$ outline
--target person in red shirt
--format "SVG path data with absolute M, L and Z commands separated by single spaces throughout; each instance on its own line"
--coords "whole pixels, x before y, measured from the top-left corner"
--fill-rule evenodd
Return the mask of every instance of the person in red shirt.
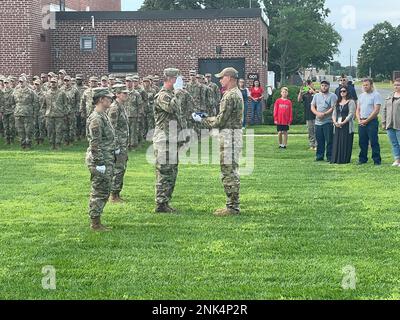
M 288 98 L 288 88 L 284 87 L 281 90 L 281 98 L 276 101 L 274 107 L 274 122 L 277 126 L 279 145 L 279 149 L 287 149 L 289 127 L 292 123 L 293 119 L 293 106 L 292 102 Z
M 251 125 L 255 125 L 255 116 L 256 114 L 260 123 L 262 120 L 261 113 L 262 105 L 262 101 L 264 97 L 264 90 L 261 86 L 260 82 L 257 80 L 255 80 L 253 86 L 250 90 L 250 97 L 252 108 Z

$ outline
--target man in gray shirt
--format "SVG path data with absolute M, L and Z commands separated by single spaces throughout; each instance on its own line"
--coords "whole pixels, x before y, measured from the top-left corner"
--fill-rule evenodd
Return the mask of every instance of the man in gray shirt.
M 336 105 L 338 99 L 336 95 L 329 92 L 330 84 L 328 81 L 321 81 L 321 92 L 315 95 L 311 104 L 311 110 L 316 116 L 315 126 L 316 128 L 316 134 L 317 146 L 316 161 L 324 161 L 325 153 L 326 150 L 326 157 L 328 162 L 330 162 L 332 153 L 333 131 L 333 126 L 332 113 Z
M 378 117 L 383 102 L 380 94 L 374 90 L 373 80 L 369 79 L 365 79 L 363 82 L 363 88 L 364 92 L 359 97 L 357 108 L 357 116 L 359 123 L 359 145 L 361 150 L 359 157 L 359 166 L 368 162 L 368 150 L 369 144 L 371 144 L 372 150 L 372 158 L 376 166 L 377 165 L 381 165 L 382 158 L 381 160 L 379 139 L 378 135 L 379 129 L 379 124 Z

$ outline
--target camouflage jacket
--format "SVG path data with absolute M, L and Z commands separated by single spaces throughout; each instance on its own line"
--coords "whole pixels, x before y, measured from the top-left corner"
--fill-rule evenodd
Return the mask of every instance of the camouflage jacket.
M 211 82 L 207 85 L 210 87 L 213 94 L 214 104 L 214 106 L 218 106 L 220 102 L 221 98 L 221 92 L 219 86 L 215 83 Z
M 34 110 L 36 109 L 39 102 L 37 95 L 32 90 L 27 87 L 23 88 L 19 87 L 19 88 L 14 90 L 11 99 L 13 105 L 15 105 L 14 116 L 19 117 L 34 117 Z
M 120 149 L 122 152 L 126 152 L 128 147 L 129 141 L 129 121 L 128 117 L 126 113 L 126 109 L 124 105 L 120 104 L 115 100 L 108 111 L 108 116 L 113 127 L 115 131 L 116 140 L 116 149 Z
M 67 114 L 68 110 L 67 103 L 67 97 L 65 93 L 62 89 L 57 88 L 56 90 L 51 89 L 46 92 L 45 93 L 43 101 L 43 105 L 42 108 L 46 110 L 45 112 L 45 116 L 48 117 L 54 117 L 56 118 L 63 117 Z
M 78 112 L 80 107 L 80 94 L 77 88 L 76 87 L 72 87 L 68 88 L 64 87 L 63 91 L 64 91 L 67 97 L 67 113 L 70 114 L 74 114 Z
M 148 96 L 146 91 L 141 87 L 138 87 L 134 89 L 140 94 L 141 98 L 141 104 L 139 110 L 139 115 L 143 116 L 144 115 L 148 105 Z
M 177 123 L 177 127 L 178 133 L 186 125 L 182 120 L 184 116 L 180 108 L 179 96 L 176 96 L 172 90 L 167 90 L 166 88 L 162 88 L 155 98 L 154 114 L 155 120 L 155 131 L 153 141 L 162 140 L 168 139 L 170 122 L 174 121 Z
M 93 111 L 94 110 L 93 97 L 94 94 L 92 88 L 87 88 L 83 93 L 81 98 L 79 111 L 83 117 L 87 118 Z
M 109 118 L 105 112 L 101 112 L 93 111 L 89 117 L 87 121 L 87 135 L 89 143 L 86 156 L 86 162 L 88 166 L 96 166 L 109 165 L 115 163 L 115 152 L 116 148 L 115 139 L 115 132 Z
M 128 95 L 128 99 L 126 103 L 125 104 L 127 114 L 129 118 L 135 118 L 139 117 L 139 112 L 143 102 L 142 103 L 142 98 L 140 93 L 134 89 L 132 89 Z
M 192 115 L 195 111 L 196 112 L 193 99 L 191 95 L 189 94 L 187 90 L 183 89 L 176 91 L 177 103 L 178 104 L 181 111 L 183 120 L 182 121 L 182 128 L 188 128 L 187 124 L 188 122 L 192 122 Z
M 189 82 L 187 85 L 187 90 L 192 97 L 195 105 L 196 112 L 202 111 L 206 112 L 205 101 L 206 100 L 205 93 L 206 95 L 205 89 L 202 85 L 196 82 Z
M 147 94 L 148 100 L 147 108 L 145 109 L 145 113 L 148 114 L 154 113 L 154 109 L 155 97 L 157 93 L 153 88 L 154 87 L 149 87 L 149 89 L 144 89 Z
M 15 105 L 13 104 L 12 97 L 14 90 L 15 89 L 9 88 L 5 88 L 3 92 L 3 100 L 0 111 L 6 115 L 12 114 L 14 113 Z
M 220 104 L 220 113 L 215 117 L 211 117 L 207 118 L 203 121 L 204 125 L 210 128 L 227 129 L 242 129 L 243 116 L 244 104 L 243 98 L 241 92 L 237 86 L 225 92 Z
M 39 115 L 44 116 L 45 112 L 45 110 L 43 107 L 44 97 L 44 93 L 42 89 L 41 88 L 38 90 L 35 89 L 34 91 L 37 96 L 38 102 L 36 109 L 34 111 L 35 116 Z

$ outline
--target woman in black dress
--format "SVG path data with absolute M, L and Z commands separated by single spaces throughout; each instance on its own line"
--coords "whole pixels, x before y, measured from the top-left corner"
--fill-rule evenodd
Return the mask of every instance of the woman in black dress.
M 347 164 L 351 162 L 352 150 L 353 150 L 354 130 L 354 120 L 356 112 L 356 103 L 351 99 L 347 88 L 343 87 L 340 91 L 340 99 L 339 99 L 332 115 L 333 119 L 334 128 L 333 149 L 331 161 L 332 164 Z

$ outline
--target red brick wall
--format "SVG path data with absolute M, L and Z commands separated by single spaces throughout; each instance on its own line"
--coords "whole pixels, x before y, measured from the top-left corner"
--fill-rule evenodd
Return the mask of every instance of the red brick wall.
M 53 70 L 64 68 L 71 74 L 83 73 L 88 76 L 108 74 L 108 35 L 136 35 L 138 40 L 138 73 L 142 76 L 150 74 L 162 74 L 164 67 L 178 67 L 187 77 L 189 69 L 198 69 L 198 59 L 229 58 L 246 58 L 246 73 L 260 73 L 261 81 L 265 83 L 267 75 L 267 67 L 262 60 L 262 36 L 267 37 L 267 28 L 260 18 L 237 19 L 226 18 L 217 20 L 201 20 L 197 19 L 189 20 L 141 21 L 136 20 L 118 21 L 96 21 L 94 31 L 91 25 L 91 21 L 57 21 L 57 29 L 52 32 L 53 51 L 59 48 L 60 58 L 54 61 Z M 80 52 L 80 36 L 96 36 L 96 49 L 94 53 Z M 224 48 L 221 55 L 216 55 L 216 48 L 219 44 Z M 250 46 L 246 47 L 242 45 L 245 40 L 250 40 Z
M 66 0 L 65 3 L 66 7 L 78 11 L 85 11 L 88 6 L 90 7 L 90 11 L 121 11 L 121 0 Z M 51 3 L 55 4 L 59 4 L 59 0 L 41 0 L 43 5 Z

